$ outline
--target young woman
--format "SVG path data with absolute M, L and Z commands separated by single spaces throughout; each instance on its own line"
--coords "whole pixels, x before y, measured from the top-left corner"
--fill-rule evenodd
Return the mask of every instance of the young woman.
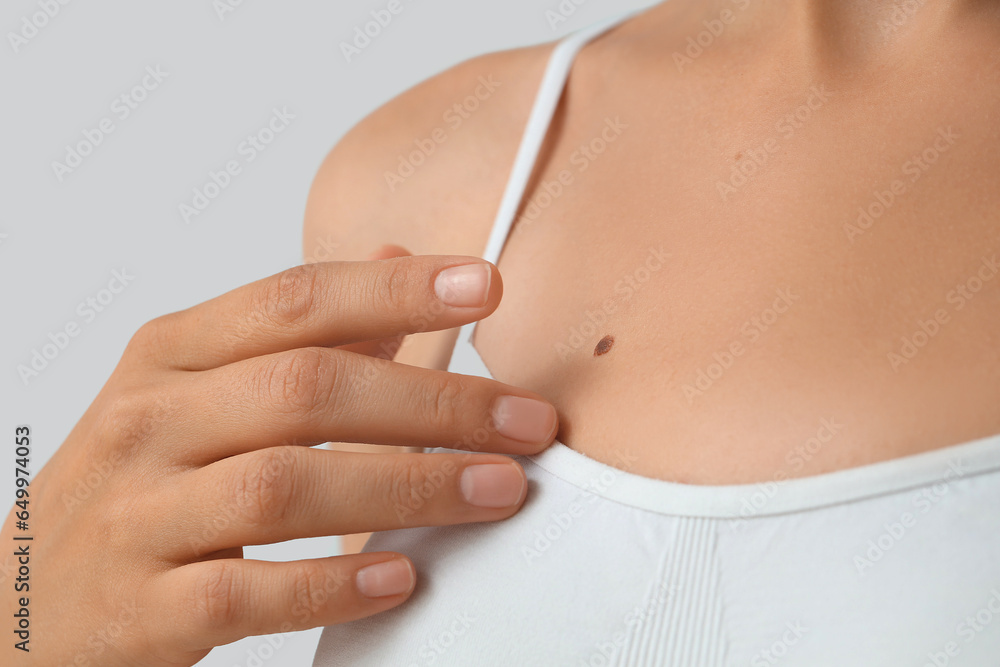
M 706 665 L 989 664 L 1000 652 L 1000 420 L 998 171 L 1000 6 L 991 1 L 673 0 L 586 29 L 564 41 L 476 58 L 421 84 L 374 113 L 339 143 L 316 178 L 307 213 L 304 252 L 334 236 L 339 260 L 289 272 L 152 323 L 137 335 L 104 391 L 36 482 L 47 545 L 37 553 L 37 608 L 65 610 L 34 622 L 63 641 L 30 656 L 31 664 L 70 664 L 109 623 L 122 629 L 96 660 L 101 665 L 190 665 L 212 646 L 249 635 L 327 625 L 315 665 Z M 240 560 L 241 546 L 305 536 L 380 531 L 359 554 L 285 565 Z M 68 511 L 58 499 L 97 461 L 118 469 L 86 504 Z M 326 441 L 447 449 L 443 452 L 325 452 L 296 446 Z
M 480 253 L 504 274 L 504 298 L 494 315 L 458 334 L 428 334 L 396 359 L 512 383 L 551 399 L 561 416 L 557 443 L 524 464 L 531 490 L 521 512 L 501 524 L 408 529 L 375 535 L 365 550 L 406 552 L 421 576 L 408 604 L 372 618 L 326 629 L 315 665 L 476 665 L 988 665 L 1000 655 L 1000 588 L 1000 276 L 1000 4 L 993 2 L 899 2 L 671 0 L 638 14 L 612 18 L 561 43 L 481 57 L 411 90 L 366 120 L 333 152 L 314 186 L 305 238 L 336 232 L 354 252 L 380 241 L 396 241 L 415 253 Z M 466 99 L 485 79 L 497 88 L 426 161 L 400 182 L 418 140 L 432 136 L 443 111 Z

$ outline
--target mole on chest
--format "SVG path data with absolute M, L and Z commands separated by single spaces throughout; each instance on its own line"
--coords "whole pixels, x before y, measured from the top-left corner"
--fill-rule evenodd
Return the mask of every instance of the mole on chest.
M 605 335 L 597 344 L 594 350 L 594 356 L 600 356 L 605 354 L 610 351 L 614 343 L 614 337 L 610 335 Z

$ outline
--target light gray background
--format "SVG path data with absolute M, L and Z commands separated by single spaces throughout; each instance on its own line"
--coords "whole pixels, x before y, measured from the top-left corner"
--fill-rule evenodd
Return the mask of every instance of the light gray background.
M 389 1 L 227 0 L 236 10 L 220 15 L 211 0 L 144 3 L 122 0 L 70 1 L 16 53 L 9 37 L 48 0 L 6 0 L 1 11 L 0 77 L 3 83 L 0 224 L 0 278 L 3 294 L 0 442 L 1 502 L 5 514 L 13 499 L 13 433 L 16 424 L 30 424 L 34 432 L 33 472 L 37 472 L 62 442 L 107 379 L 133 332 L 147 320 L 194 304 L 301 262 L 301 225 L 307 192 L 319 163 L 341 135 L 372 110 L 419 81 L 477 54 L 551 40 L 608 16 L 655 3 L 633 0 L 401 1 L 404 10 L 349 64 L 338 46 Z M 286 107 L 296 118 L 202 213 L 185 224 L 177 209 L 229 159 L 240 159 L 236 146 L 267 123 L 274 107 Z M 214 650 L 201 666 L 310 665 L 319 630 L 267 640 L 257 637 Z M 282 560 L 336 554 L 339 540 L 331 537 L 247 549 L 249 557 Z M 51 166 L 106 116 L 116 129 L 60 183 Z M 82 328 L 37 377 L 25 384 L 16 370 L 71 321 Z M 147 66 L 160 67 L 168 77 L 124 121 L 112 111 L 111 102 L 140 82 Z M 77 311 L 78 303 L 104 289 L 114 271 L 123 269 L 135 279 L 89 323 Z M 561 9 L 568 19 L 553 27 L 547 12 Z

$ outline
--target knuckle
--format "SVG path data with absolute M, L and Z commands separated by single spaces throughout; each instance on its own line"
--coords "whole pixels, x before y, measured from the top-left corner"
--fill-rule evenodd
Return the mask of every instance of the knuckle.
M 247 456 L 246 461 L 236 473 L 233 492 L 235 505 L 243 518 L 250 526 L 269 528 L 281 525 L 287 518 L 290 512 L 295 491 L 294 480 L 298 449 L 294 447 L 271 447 Z
M 273 279 L 266 282 L 260 296 L 259 311 L 265 322 L 280 327 L 299 324 L 305 320 L 313 310 L 318 292 L 319 273 L 315 265 L 302 265 L 282 272 Z
M 326 574 L 323 570 L 315 566 L 303 564 L 293 569 L 290 575 L 290 583 L 294 598 L 295 608 L 308 610 L 308 613 L 313 614 L 322 609 L 329 596 Z
M 420 407 L 420 415 L 426 426 L 437 429 L 444 427 L 454 427 L 459 423 L 461 414 L 460 403 L 468 390 L 465 381 L 456 375 L 446 375 L 435 386 L 420 394 L 423 403 Z
M 191 593 L 191 606 L 196 618 L 207 624 L 209 628 L 215 629 L 233 626 L 239 619 L 241 604 L 239 597 L 239 576 L 234 563 L 219 560 L 206 565 L 204 571 L 198 575 Z
M 150 344 L 159 338 L 159 330 L 162 326 L 158 318 L 144 323 L 133 335 L 126 349 L 136 351 L 139 349 L 145 349 L 151 346 Z
M 409 268 L 409 263 L 402 261 L 388 261 L 376 264 L 378 268 L 369 282 L 369 305 L 378 310 L 402 307 L 410 302 L 410 294 L 413 290 L 414 278 Z
M 100 421 L 100 432 L 107 435 L 107 442 L 114 442 L 118 449 L 133 450 L 145 447 L 169 419 L 173 409 L 172 398 L 162 390 L 155 391 L 145 388 L 135 388 L 118 392 L 108 400 L 101 414 Z
M 428 479 L 429 471 L 422 463 L 403 462 L 389 467 L 384 473 L 389 477 L 385 486 L 387 490 L 387 500 L 390 507 L 401 508 L 410 508 L 421 507 L 427 498 L 421 493 Z
M 143 324 L 133 335 L 126 347 L 126 356 L 132 357 L 147 358 L 162 354 L 163 350 L 168 349 L 173 345 L 172 341 L 176 340 L 176 336 L 178 328 L 178 313 L 172 313 L 158 317 Z
M 261 380 L 262 384 L 262 399 L 279 409 L 283 409 L 301 418 L 316 414 L 330 406 L 340 372 L 338 357 L 318 348 L 303 348 L 276 356 L 266 369 Z

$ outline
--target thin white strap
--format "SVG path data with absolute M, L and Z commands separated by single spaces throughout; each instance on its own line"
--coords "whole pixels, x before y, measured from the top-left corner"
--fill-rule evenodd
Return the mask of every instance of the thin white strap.
M 642 10 L 633 10 L 623 15 L 611 18 L 573 33 L 558 44 L 552 53 L 529 119 L 483 256 L 486 260 L 496 264 L 511 228 L 564 88 L 576 55 L 588 42 Z
M 646 8 L 610 18 L 571 34 L 560 42 L 552 53 L 517 153 L 513 167 L 482 258 L 496 264 L 509 234 L 538 156 L 577 54 L 588 42 Z M 458 342 L 467 341 L 471 345 L 472 337 L 477 321 L 461 326 Z M 477 360 L 484 372 L 488 373 L 477 354 Z

